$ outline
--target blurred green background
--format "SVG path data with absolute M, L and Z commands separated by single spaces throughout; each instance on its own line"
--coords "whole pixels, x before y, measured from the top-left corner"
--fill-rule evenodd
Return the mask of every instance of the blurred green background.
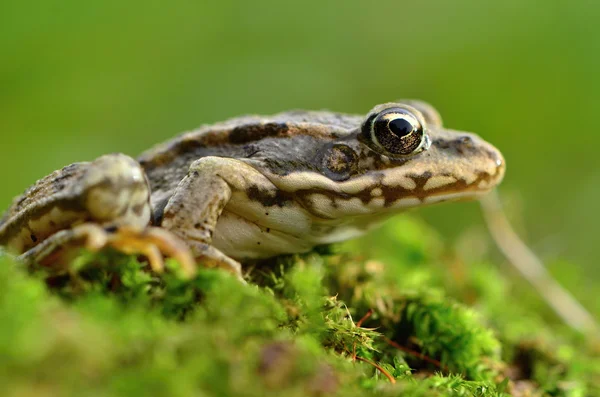
M 575 268 L 578 282 L 590 285 L 600 279 L 597 247 L 600 212 L 599 108 L 600 104 L 600 3 L 592 1 L 523 1 L 485 2 L 478 0 L 300 2 L 104 1 L 13 1 L 0 2 L 0 130 L 2 138 L 0 208 L 4 208 L 33 181 L 66 164 L 117 151 L 133 155 L 184 130 L 245 113 L 271 113 L 297 107 L 363 113 L 378 103 L 406 97 L 428 100 L 440 110 L 447 126 L 479 133 L 502 150 L 509 166 L 501 191 L 512 219 L 525 239 L 548 263 L 564 263 L 565 273 Z M 479 208 L 472 202 L 433 207 L 419 212 L 452 242 L 482 226 Z

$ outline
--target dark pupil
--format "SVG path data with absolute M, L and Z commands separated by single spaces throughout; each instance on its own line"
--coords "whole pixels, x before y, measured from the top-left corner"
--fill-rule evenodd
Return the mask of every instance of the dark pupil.
M 413 131 L 413 126 L 410 122 L 403 118 L 397 118 L 389 121 L 389 127 L 392 132 L 399 137 L 403 137 L 409 134 Z

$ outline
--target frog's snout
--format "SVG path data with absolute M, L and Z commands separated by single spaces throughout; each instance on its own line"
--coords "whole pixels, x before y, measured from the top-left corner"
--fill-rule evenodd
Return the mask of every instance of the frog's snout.
M 487 142 L 483 141 L 483 146 L 482 150 L 486 153 L 489 165 L 484 168 L 488 170 L 489 178 L 488 190 L 498 185 L 502 180 L 504 176 L 506 168 L 505 160 L 501 152 L 495 147 Z
M 450 139 L 440 140 L 438 144 L 438 148 L 447 158 L 452 165 L 448 166 L 455 169 L 451 172 L 460 180 L 461 179 L 467 182 L 468 187 L 476 191 L 488 191 L 497 185 L 502 181 L 506 167 L 504 158 L 501 152 L 494 146 L 479 136 L 475 134 L 463 132 L 456 132 L 458 136 Z
M 497 173 L 499 176 L 500 180 L 503 179 L 505 172 L 506 168 L 505 164 L 505 160 L 500 151 L 496 150 L 496 152 L 494 156 L 494 160 L 497 168 Z
M 149 198 L 150 194 L 145 175 L 140 165 L 130 157 L 122 154 L 111 154 L 100 157 L 90 164 L 84 178 L 84 184 L 83 204 L 97 222 L 123 223 L 144 226 L 149 222 L 149 211 L 144 211 L 145 207 L 149 207 Z

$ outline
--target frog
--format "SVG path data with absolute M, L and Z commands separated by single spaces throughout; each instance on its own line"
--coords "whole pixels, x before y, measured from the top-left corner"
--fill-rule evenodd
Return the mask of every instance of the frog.
M 399 212 L 448 201 L 476 199 L 489 192 L 502 181 L 505 171 L 505 160 L 498 149 L 475 134 L 446 128 L 438 111 L 429 103 L 418 100 L 398 100 L 377 105 L 364 115 L 328 111 L 292 110 L 268 116 L 248 115 L 201 127 L 181 134 L 144 152 L 136 159 L 121 153 L 106 154 L 92 161 L 71 164 L 41 179 L 15 199 L 0 221 L 0 243 L 25 263 L 42 263 L 66 246 L 79 244 L 95 252 L 108 247 L 127 253 L 146 256 L 152 269 L 157 272 L 164 271 L 164 257 L 175 257 L 187 277 L 195 274 L 198 265 L 223 268 L 243 279 L 241 263 L 287 254 L 305 253 L 317 246 L 335 243 L 363 235 Z

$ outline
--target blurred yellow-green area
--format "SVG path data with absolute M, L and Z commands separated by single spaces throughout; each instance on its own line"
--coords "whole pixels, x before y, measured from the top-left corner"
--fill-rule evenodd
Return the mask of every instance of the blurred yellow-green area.
M 571 285 L 589 285 L 600 280 L 597 243 L 600 220 L 600 120 L 600 3 L 592 1 L 554 1 L 513 0 L 494 2 L 474 0 L 295 2 L 271 1 L 254 2 L 156 1 L 10 1 L 0 2 L 0 95 L 1 169 L 0 208 L 6 208 L 12 199 L 35 180 L 64 165 L 117 151 L 135 155 L 159 142 L 199 125 L 246 113 L 271 113 L 293 108 L 326 109 L 363 114 L 375 104 L 400 98 L 420 98 L 438 107 L 448 127 L 477 132 L 502 150 L 509 169 L 500 191 L 513 221 L 529 245 L 549 263 L 567 263 L 561 273 L 577 270 Z M 476 203 L 439 205 L 419 212 L 452 242 L 483 224 Z

